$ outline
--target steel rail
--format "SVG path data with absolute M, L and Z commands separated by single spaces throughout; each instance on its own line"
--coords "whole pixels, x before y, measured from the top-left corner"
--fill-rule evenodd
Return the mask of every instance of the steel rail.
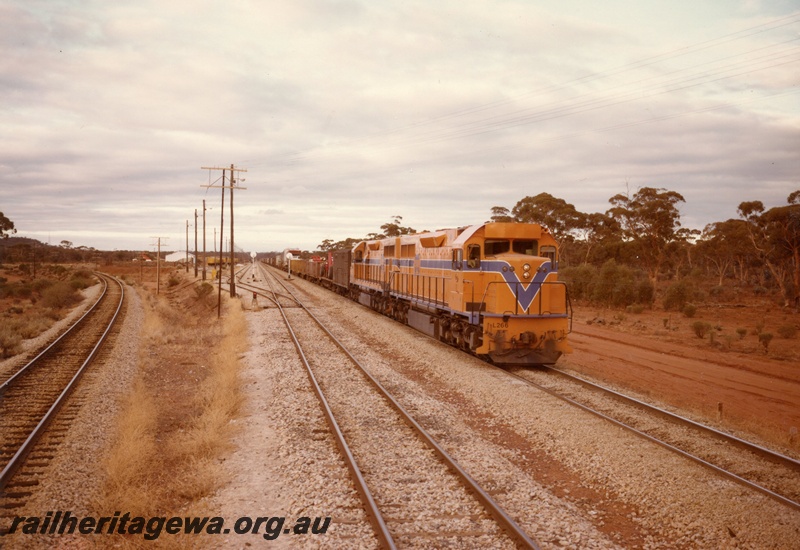
M 279 310 L 299 356 L 305 367 L 308 378 L 321 405 L 327 424 L 334 433 L 338 447 L 344 457 L 355 483 L 356 489 L 363 503 L 367 509 L 367 514 L 382 547 L 393 550 L 397 548 L 395 543 L 362 473 L 327 400 L 316 378 L 291 325 L 278 299 L 278 293 L 273 290 L 273 286 L 269 277 L 265 277 L 265 281 L 269 284 L 274 296 L 274 302 Z M 262 273 L 267 274 L 261 267 Z
M 648 434 L 612 417 L 594 409 L 560 393 L 510 371 L 496 367 L 504 373 L 532 386 L 587 412 L 612 423 L 641 437 L 680 455 L 713 471 L 736 482 L 765 495 L 783 504 L 800 511 L 800 504 L 771 490 L 724 469 L 673 445 Z
M 360 370 L 379 392 L 401 416 L 404 420 L 436 453 L 462 480 L 497 522 L 516 542 L 526 548 L 539 549 L 538 544 L 530 537 L 520 527 L 494 500 L 434 439 L 383 386 L 345 347 L 328 329 L 286 286 L 280 283 L 302 308 Z
M 567 373 L 559 369 L 543 365 L 544 369 L 588 387 L 613 396 L 619 399 L 679 423 L 691 426 L 737 446 L 775 462 L 796 470 L 800 473 L 800 461 L 770 449 L 701 423 L 621 393 L 572 374 Z
M 105 341 L 117 318 L 122 307 L 124 298 L 124 287 L 118 280 L 111 278 L 114 282 L 120 286 L 120 299 L 113 316 L 100 338 L 78 370 L 39 422 L 0 473 L 0 492 L 4 489 L 9 481 L 14 475 L 41 435 L 60 409 L 88 366 L 96 356 L 101 346 Z M 107 276 L 97 273 L 105 284 L 101 297 L 73 326 L 16 374 L 3 385 L 3 389 L 9 386 L 12 380 L 23 371 L 32 366 L 45 352 L 49 350 L 84 319 L 89 312 L 95 309 L 106 294 L 108 287 Z
M 83 315 L 79 318 L 66 330 L 62 333 L 51 343 L 26 364 L 22 368 L 0 385 L 0 398 L 6 389 L 14 382 L 16 378 L 22 375 L 28 368 L 32 368 L 38 360 L 42 357 L 58 344 L 82 323 L 86 317 L 94 311 L 105 296 L 108 289 L 108 284 L 106 280 L 101 278 L 101 282 L 104 284 L 102 292 L 94 304 L 91 305 Z
M 242 282 L 243 274 L 248 268 L 248 266 L 236 273 L 242 273 L 242 275 L 237 278 L 237 284 L 242 287 L 257 294 L 257 295 L 269 300 L 277 306 L 279 305 L 277 298 L 278 296 L 290 299 L 296 303 L 297 303 L 294 297 L 272 291 L 274 296 L 270 296 L 264 292 L 262 288 L 249 282 Z M 261 268 L 259 263 L 259 270 Z

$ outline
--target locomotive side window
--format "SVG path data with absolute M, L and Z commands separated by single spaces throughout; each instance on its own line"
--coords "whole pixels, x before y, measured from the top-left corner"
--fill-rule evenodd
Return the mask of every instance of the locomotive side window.
M 395 257 L 395 246 L 393 245 L 388 245 L 384 247 L 384 257 L 386 258 L 390 258 Z
M 538 242 L 535 240 L 514 240 L 512 249 L 515 253 L 528 255 L 533 256 L 538 256 Z
M 549 258 L 552 264 L 555 265 L 556 261 L 556 248 L 553 246 L 541 246 L 541 256 Z
M 467 246 L 467 256 L 468 258 L 467 263 L 468 267 L 472 268 L 476 268 L 480 266 L 481 249 L 479 244 L 472 244 Z
M 485 252 L 486 256 L 492 256 L 509 252 L 510 248 L 510 242 L 507 240 L 493 240 L 487 239 L 485 242 Z
M 359 250 L 358 249 L 355 253 L 354 258 L 354 262 L 362 262 L 363 260 L 363 251 Z

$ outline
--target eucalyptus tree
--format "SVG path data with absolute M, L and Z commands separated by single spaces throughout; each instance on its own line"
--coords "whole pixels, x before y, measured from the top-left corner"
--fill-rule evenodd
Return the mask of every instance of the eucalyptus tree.
M 752 201 L 742 202 L 737 210 L 747 224 L 749 238 L 754 250 L 772 276 L 779 287 L 784 301 L 784 306 L 788 306 L 793 300 L 797 302 L 800 295 L 800 190 L 791 193 L 787 200 L 788 204 L 766 210 L 761 201 Z
M 16 233 L 16 229 L 13 221 L 12 221 L 3 214 L 3 212 L 0 212 L 0 238 L 8 238 L 9 235 Z
M 697 244 L 699 252 L 702 256 L 708 268 L 718 278 L 718 286 L 722 286 L 725 277 L 730 273 L 742 282 L 746 282 L 751 259 L 753 255 L 746 221 L 739 219 L 730 219 L 722 222 L 716 222 L 709 224 L 705 227 Z
M 616 220 L 620 225 L 624 239 L 635 244 L 637 255 L 651 282 L 655 285 L 666 261 L 670 245 L 687 240 L 685 232 L 681 232 L 680 214 L 678 204 L 686 201 L 679 193 L 661 188 L 643 187 L 632 196 L 625 194 L 617 194 L 608 200 L 613 206 L 605 213 Z

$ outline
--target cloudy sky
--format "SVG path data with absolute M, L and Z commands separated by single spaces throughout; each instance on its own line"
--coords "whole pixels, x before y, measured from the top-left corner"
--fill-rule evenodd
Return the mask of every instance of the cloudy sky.
M 310 250 L 323 240 L 365 236 L 396 215 L 418 231 L 487 221 L 493 206 L 511 207 L 523 197 L 549 191 L 585 212 L 606 211 L 609 197 L 646 186 L 666 188 L 683 194 L 683 226 L 697 228 L 735 216 L 739 202 L 760 199 L 768 207 L 784 204 L 789 193 L 800 187 L 800 0 L 603 0 L 291 0 L 4 0 L 0 7 L 0 210 L 16 224 L 19 234 L 55 244 L 65 240 L 102 249 L 152 249 L 153 236 L 167 237 L 170 249 L 183 248 L 186 223 L 206 198 L 209 249 L 214 228 L 219 226 L 220 190 L 203 187 L 220 181 L 221 172 L 200 167 L 244 168 L 235 197 L 236 245 L 246 251 L 270 251 L 295 245 Z

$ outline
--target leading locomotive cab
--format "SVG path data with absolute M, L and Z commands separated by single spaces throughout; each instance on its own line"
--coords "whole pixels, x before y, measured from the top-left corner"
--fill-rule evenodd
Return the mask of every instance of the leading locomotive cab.
M 558 260 L 556 242 L 546 228 L 532 224 L 498 224 L 475 226 L 464 232 L 453 242 L 452 263 L 454 288 L 451 297 L 460 299 L 460 303 L 450 303 L 450 309 L 464 311 L 470 324 L 482 327 L 480 339 L 473 336 L 472 352 L 490 357 L 494 362 L 504 364 L 529 364 L 552 363 L 563 353 L 572 351 L 565 340 L 570 330 L 571 313 L 565 284 L 557 279 Z

